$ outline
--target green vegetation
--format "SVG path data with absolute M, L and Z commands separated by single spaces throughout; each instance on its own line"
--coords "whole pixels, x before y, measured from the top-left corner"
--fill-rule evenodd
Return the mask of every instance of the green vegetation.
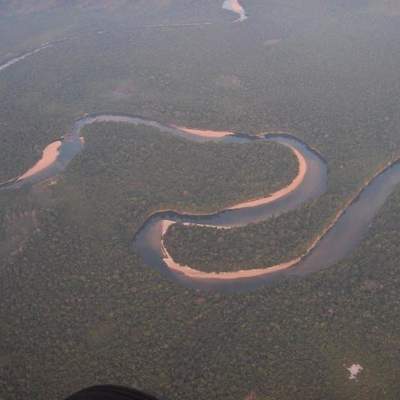
M 113 197 L 109 199 L 117 210 L 116 200 L 120 199 L 125 208 L 122 213 L 129 212 L 134 214 L 126 217 L 129 228 L 129 237 L 140 226 L 140 222 L 149 210 L 174 209 L 193 211 L 211 211 L 246 199 L 253 194 L 260 196 L 289 183 L 296 173 L 296 159 L 288 149 L 273 143 L 228 144 L 206 143 L 198 144 L 187 140 L 175 138 L 169 135 L 144 126 L 136 128 L 123 124 L 105 123 L 85 128 L 86 147 L 83 153 L 74 160 L 62 178 L 62 182 L 67 185 L 58 197 L 62 198 L 77 195 L 80 190 L 75 187 L 75 180 L 85 179 L 83 195 L 91 198 L 82 197 L 79 202 L 91 207 L 96 197 L 105 197 L 107 192 Z M 136 228 L 130 227 L 133 222 Z M 228 175 L 230 180 L 225 180 Z M 58 186 L 53 189 L 58 190 Z
M 17 193 L 0 193 L 0 294 L 0 396 L 6 400 L 28 399 L 58 399 L 84 386 L 107 382 L 140 387 L 174 399 L 246 399 L 250 394 L 257 399 L 398 399 L 399 302 L 398 239 L 400 192 L 393 193 L 361 246 L 344 262 L 316 275 L 243 294 L 205 293 L 184 288 L 146 266 L 131 247 L 132 236 L 150 213 L 163 208 L 207 211 L 276 190 L 295 176 L 295 161 L 289 151 L 273 144 L 230 146 L 213 144 L 199 145 L 162 135 L 147 128 L 107 124 L 87 128 L 87 147 L 53 185 L 48 182 Z M 193 28 L 135 29 L 138 25 L 201 20 L 211 14 L 206 1 L 192 11 L 178 2 L 165 9 L 160 6 L 154 12 L 131 15 L 84 12 L 74 21 L 77 37 L 49 49 L 0 74 L 0 97 L 1 181 L 23 172 L 39 157 L 44 146 L 64 133 L 75 119 L 87 111 L 136 114 L 156 120 L 188 126 L 251 132 L 290 130 L 321 152 L 329 165 L 329 191 L 321 199 L 287 215 L 233 232 L 215 232 L 176 227 L 167 239 L 175 257 L 204 269 L 264 266 L 298 253 L 377 168 L 400 153 L 398 68 L 400 60 L 399 25 L 396 19 L 352 13 L 360 7 L 352 3 L 347 14 L 330 5 L 327 11 L 318 1 L 270 3 L 257 0 L 248 3 L 249 23 L 230 25 L 231 16 L 219 10 L 209 18 L 220 24 Z M 49 24 L 54 11 L 43 16 L 11 18 L 7 27 L 0 21 L 9 38 L 1 50 L 3 58 L 15 42 L 22 45 L 12 50 L 17 53 L 39 42 L 40 32 L 21 43 L 17 27 L 27 24 L 26 32 L 39 32 L 28 19 L 42 20 L 45 39 L 57 38 L 71 19 L 66 11 L 59 13 L 66 18 L 55 31 Z M 357 381 L 350 381 L 345 367 L 359 362 L 364 368 Z M 108 35 L 96 35 L 95 29 L 113 27 Z M 271 46 L 270 39 L 284 39 Z
M 321 220 L 326 221 L 330 219 L 329 208 L 325 208 L 325 215 L 316 214 L 312 203 L 288 214 L 277 217 L 262 223 L 248 225 L 247 227 L 227 230 L 218 230 L 210 228 L 201 228 L 189 227 L 177 224 L 171 227 L 166 236 L 165 242 L 169 252 L 178 263 L 209 272 L 214 272 L 234 271 L 244 269 L 263 268 L 293 259 L 304 253 L 312 242 L 317 232 L 322 232 Z
M 390 354 L 397 345 L 398 250 L 396 232 L 399 221 L 396 215 L 400 194 L 396 193 L 376 220 L 369 238 L 350 260 L 334 268 L 302 280 L 264 288 L 253 293 L 229 295 L 215 293 L 207 294 L 186 289 L 165 279 L 142 263 L 130 248 L 130 234 L 140 225 L 139 208 L 143 219 L 145 211 L 163 205 L 151 195 L 159 192 L 159 185 L 171 186 L 175 178 L 159 161 L 159 148 L 178 153 L 180 141 L 157 134 L 120 126 L 103 125 L 89 128 L 87 148 L 55 186 L 41 185 L 29 194 L 27 201 L 36 202 L 41 230 L 32 236 L 23 253 L 6 258 L 2 267 L 3 297 L 0 310 L 3 319 L 1 323 L 3 394 L 12 399 L 15 393 L 22 396 L 58 398 L 83 386 L 101 382 L 111 382 L 136 386 L 175 398 L 243 398 L 250 393 L 271 398 L 320 398 L 331 392 L 339 399 L 378 397 L 385 392 L 388 398 L 396 398 L 398 359 Z M 139 167 L 152 164 L 154 181 L 146 180 L 146 197 L 142 197 L 144 204 L 131 199 L 145 181 Z M 200 159 L 187 172 L 189 184 L 193 172 L 197 180 L 208 179 L 204 159 Z M 365 368 L 357 383 L 350 381 L 344 367 L 358 361 Z M 199 157 L 209 157 L 203 146 L 187 145 L 198 147 Z M 228 162 L 236 149 L 226 148 Z M 183 207 L 190 208 L 189 200 Z M 180 198 L 176 191 L 174 201 Z

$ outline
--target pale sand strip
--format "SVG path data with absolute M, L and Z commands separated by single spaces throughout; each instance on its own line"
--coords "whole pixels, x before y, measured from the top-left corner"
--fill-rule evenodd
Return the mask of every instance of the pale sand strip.
M 256 277 L 266 275 L 287 269 L 297 264 L 304 255 L 283 263 L 269 267 L 253 269 L 247 269 L 231 272 L 206 272 L 194 269 L 186 265 L 182 265 L 176 262 L 169 253 L 164 244 L 164 236 L 168 230 L 175 222 L 168 220 L 161 221 L 161 248 L 164 255 L 163 259 L 169 269 L 173 271 L 181 273 L 190 278 L 217 280 L 231 280 Z M 266 197 L 241 203 L 231 207 L 228 209 L 237 209 L 264 205 L 279 199 L 293 191 L 301 185 L 307 173 L 307 163 L 303 155 L 295 147 L 289 146 L 297 158 L 299 166 L 299 170 L 297 175 L 291 183 L 286 187 Z M 221 137 L 226 136 L 227 132 L 205 131 L 178 127 L 177 128 L 196 135 L 201 135 L 205 132 L 210 133 L 215 137 Z M 317 242 L 314 242 L 310 249 L 314 247 Z M 198 225 L 196 224 L 185 224 L 188 225 Z
M 302 183 L 307 172 L 307 163 L 303 155 L 295 147 L 285 144 L 287 146 L 292 150 L 298 161 L 298 174 L 288 186 L 268 196 L 251 200 L 234 205 L 226 208 L 232 210 L 259 206 L 268 204 L 279 199 L 280 198 L 285 196 L 299 187 Z M 234 135 L 234 133 L 229 131 L 202 130 L 172 125 L 171 126 L 184 132 L 193 135 L 208 138 L 222 138 L 227 136 Z
M 62 142 L 60 141 L 55 141 L 47 146 L 43 151 L 41 159 L 32 167 L 21 176 L 19 177 L 17 181 L 23 180 L 28 178 L 34 175 L 39 173 L 47 168 L 51 165 L 57 160 Z
M 246 269 L 233 272 L 206 272 L 194 269 L 186 265 L 181 265 L 175 261 L 166 249 L 163 238 L 171 225 L 175 224 L 175 222 L 168 220 L 161 221 L 161 236 L 162 234 L 161 248 L 164 255 L 163 260 L 170 270 L 181 273 L 187 277 L 192 278 L 214 280 L 231 280 L 256 277 L 269 274 L 287 269 L 295 265 L 300 261 L 301 257 L 292 260 L 288 262 L 269 267 L 256 269 Z
M 238 22 L 239 21 L 243 21 L 247 19 L 246 13 L 244 9 L 240 4 L 238 0 L 225 0 L 222 7 L 223 9 L 231 11 L 238 14 L 239 16 Z
M 207 138 L 222 138 L 228 136 L 234 135 L 234 133 L 229 131 L 223 131 L 205 130 L 195 129 L 179 126 L 171 125 L 171 127 L 178 129 L 186 133 L 196 136 Z
M 291 183 L 286 187 L 268 196 L 251 200 L 227 207 L 217 212 L 244 208 L 267 204 L 289 194 L 302 184 L 308 169 L 307 163 L 303 155 L 294 147 L 286 143 L 281 145 L 283 145 L 290 148 L 298 160 L 298 173 Z M 207 131 L 188 128 L 184 128 L 173 125 L 168 125 L 171 127 L 199 137 L 210 137 L 204 135 L 209 133 L 213 135 L 213 137 L 220 138 L 230 135 L 234 135 L 234 133 L 227 131 Z M 216 229 L 229 229 L 234 228 L 229 226 L 218 226 L 206 224 L 186 222 L 182 224 L 187 226 L 210 227 Z M 210 213 L 200 212 L 191 212 L 189 213 L 183 210 L 178 210 L 174 209 L 174 211 L 185 216 L 187 214 L 201 216 L 206 216 Z M 159 209 L 154 213 L 170 212 L 173 210 L 170 209 Z
M 365 189 L 365 188 L 369 186 L 373 180 L 391 166 L 396 161 L 392 161 L 384 165 L 371 179 L 367 180 L 360 190 L 339 210 L 333 219 L 314 240 L 305 252 L 298 257 L 287 262 L 264 268 L 244 270 L 240 270 L 235 272 L 220 272 L 222 273 L 213 272 L 209 273 L 197 270 L 185 265 L 182 265 L 174 261 L 172 257 L 166 249 L 163 238 L 172 224 L 176 223 L 169 220 L 162 221 L 161 230 L 161 248 L 164 255 L 163 260 L 170 269 L 176 272 L 180 272 L 187 277 L 192 278 L 215 280 L 232 280 L 245 278 L 249 278 L 271 274 L 271 273 L 288 269 L 296 265 L 313 251 L 317 245 L 335 225 L 346 211 L 357 199 Z
M 234 205 L 228 208 L 232 210 L 259 206 L 268 204 L 281 198 L 285 196 L 293 191 L 299 187 L 303 182 L 307 172 L 307 163 L 304 157 L 298 150 L 291 146 L 284 144 L 290 147 L 296 157 L 298 161 L 298 174 L 289 185 L 282 189 L 266 197 L 261 198 L 248 201 Z

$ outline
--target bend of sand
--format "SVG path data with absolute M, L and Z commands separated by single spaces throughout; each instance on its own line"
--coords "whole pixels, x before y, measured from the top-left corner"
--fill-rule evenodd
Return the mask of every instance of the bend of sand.
M 228 131 L 221 131 L 205 130 L 193 129 L 185 127 L 178 126 L 172 125 L 172 127 L 173 127 L 191 135 L 203 137 L 208 138 L 223 138 L 223 137 L 232 135 L 235 133 Z
M 164 237 L 168 230 L 176 222 L 164 219 L 161 223 L 161 247 L 163 255 L 163 260 L 169 269 L 182 274 L 187 277 L 196 279 L 221 280 L 231 280 L 263 276 L 291 268 L 301 260 L 301 256 L 286 262 L 269 267 L 253 269 L 247 269 L 230 272 L 206 272 L 194 269 L 186 265 L 181 265 L 174 260 L 166 248 L 164 241 Z M 295 148 L 290 146 L 298 161 L 298 174 L 288 186 L 266 197 L 241 203 L 228 208 L 231 209 L 238 209 L 263 205 L 276 201 L 290 193 L 301 185 L 307 173 L 307 163 L 303 155 Z M 211 133 L 214 137 L 221 137 L 226 136 L 227 132 L 206 131 L 177 127 L 186 132 L 203 136 L 204 132 L 208 135 Z
M 175 224 L 175 222 L 168 220 L 161 221 L 161 235 L 162 239 L 161 244 L 162 251 L 164 255 L 163 260 L 170 270 L 181 273 L 187 277 L 192 278 L 214 280 L 231 280 L 255 277 L 266 275 L 292 267 L 300 261 L 301 257 L 296 258 L 288 262 L 275 265 L 270 267 L 254 269 L 248 269 L 231 272 L 206 272 L 194 269 L 186 265 L 182 265 L 176 262 L 169 253 L 165 246 L 163 238 L 171 225 Z
M 239 16 L 239 20 L 237 21 L 243 21 L 247 19 L 246 13 L 244 9 L 240 4 L 238 0 L 225 0 L 223 4 L 222 8 L 233 12 L 238 14 Z
M 43 151 L 41 159 L 31 168 L 18 178 L 18 181 L 23 180 L 32 176 L 44 170 L 54 163 L 57 160 L 62 142 L 60 141 L 56 141 L 47 146 Z
M 290 146 L 298 161 L 298 174 L 290 184 L 284 188 L 266 197 L 261 198 L 240 203 L 230 207 L 227 209 L 239 209 L 258 206 L 267 204 L 277 200 L 285 196 L 293 191 L 299 187 L 302 183 L 306 175 L 307 171 L 307 163 L 305 159 L 301 153 L 296 149 L 294 147 Z

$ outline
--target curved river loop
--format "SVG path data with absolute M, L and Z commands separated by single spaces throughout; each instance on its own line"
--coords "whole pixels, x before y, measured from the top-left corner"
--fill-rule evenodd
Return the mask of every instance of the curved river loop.
M 137 116 L 104 114 L 100 115 L 88 115 L 75 121 L 69 131 L 60 139 L 50 144 L 44 149 L 42 158 L 31 168 L 19 177 L 0 184 L 0 191 L 17 190 L 25 186 L 39 183 L 61 173 L 69 163 L 85 147 L 81 129 L 88 125 L 107 122 L 122 123 L 138 126 L 144 125 L 183 139 L 199 142 L 212 141 L 222 143 L 242 143 L 271 141 L 287 147 L 293 152 L 298 162 L 298 174 L 289 185 L 266 197 L 237 204 L 211 214 L 192 214 L 170 210 L 159 211 L 150 216 L 139 230 L 134 234 L 133 246 L 148 266 L 155 268 L 168 277 L 190 288 L 210 290 L 237 291 L 249 290 L 284 279 L 303 276 L 325 269 L 339 262 L 351 253 L 361 241 L 369 227 L 373 218 L 400 181 L 400 159 L 389 163 L 372 177 L 322 231 L 304 253 L 287 262 L 255 269 L 245 269 L 234 272 L 203 272 L 186 265 L 181 265 L 175 261 L 164 244 L 164 237 L 170 227 L 177 223 L 195 226 L 204 226 L 220 229 L 228 229 L 260 222 L 295 209 L 308 202 L 324 194 L 327 188 L 327 164 L 319 153 L 292 135 L 285 133 L 265 133 L 257 135 L 237 134 L 230 132 L 206 131 L 164 124 Z M 14 58 L 0 65 L 0 72 L 22 60 L 54 45 L 47 43 L 34 50 Z

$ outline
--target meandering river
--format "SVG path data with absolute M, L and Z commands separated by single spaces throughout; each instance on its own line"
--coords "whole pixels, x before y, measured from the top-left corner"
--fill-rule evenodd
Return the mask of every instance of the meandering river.
M 329 226 L 324 228 L 307 250 L 293 259 L 283 263 L 255 269 L 247 268 L 239 271 L 219 273 L 199 271 L 188 265 L 181 265 L 175 261 L 164 244 L 164 237 L 170 227 L 177 223 L 225 229 L 256 223 L 297 208 L 303 204 L 324 194 L 327 187 L 327 166 L 321 155 L 293 135 L 268 133 L 255 136 L 224 131 L 202 130 L 165 124 L 136 116 L 104 114 L 100 115 L 89 115 L 75 121 L 68 132 L 61 138 L 51 143 L 45 148 L 41 159 L 25 173 L 0 185 L 0 190 L 17 190 L 27 185 L 33 185 L 61 173 L 69 163 L 84 147 L 83 128 L 88 125 L 107 122 L 149 126 L 162 132 L 187 140 L 200 142 L 209 141 L 224 143 L 275 142 L 290 149 L 298 160 L 297 175 L 291 183 L 280 190 L 265 197 L 234 204 L 210 214 L 192 214 L 174 211 L 160 211 L 150 216 L 134 236 L 133 247 L 140 254 L 147 265 L 186 286 L 198 289 L 238 291 L 253 289 L 259 286 L 279 280 L 302 276 L 327 268 L 339 262 L 351 253 L 361 241 L 369 227 L 373 218 L 400 181 L 400 160 L 390 163 L 361 188 L 359 192 L 333 219 Z M 1 72 L 18 62 L 43 50 L 52 44 L 46 44 L 37 49 L 14 58 L 0 65 Z

